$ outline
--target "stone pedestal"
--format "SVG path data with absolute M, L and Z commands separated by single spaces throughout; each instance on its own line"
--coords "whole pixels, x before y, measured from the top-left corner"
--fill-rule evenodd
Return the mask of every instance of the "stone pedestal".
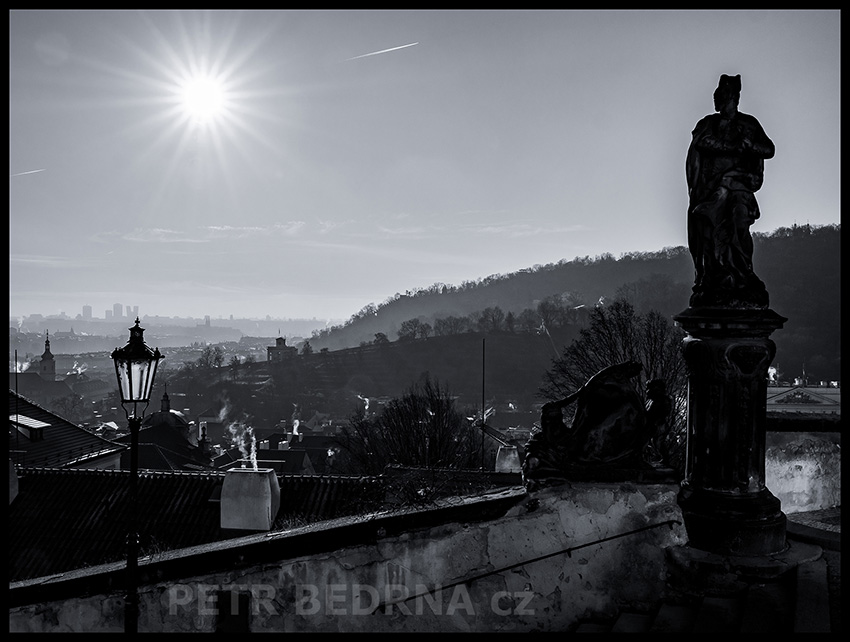
M 769 555 L 782 551 L 786 545 L 785 536 L 786 518 L 781 509 L 780 502 L 765 486 L 766 401 L 768 370 L 775 354 L 775 343 L 768 338 L 787 320 L 769 309 L 746 310 L 689 308 L 673 319 L 688 333 L 682 348 L 688 371 L 688 436 L 686 472 L 678 497 L 691 547 L 723 555 Z

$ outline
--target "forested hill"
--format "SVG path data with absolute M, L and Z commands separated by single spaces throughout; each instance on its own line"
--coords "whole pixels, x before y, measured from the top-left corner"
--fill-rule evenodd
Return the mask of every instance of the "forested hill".
M 310 339 L 311 348 L 335 350 L 372 343 L 377 339 L 391 341 L 479 331 L 531 331 L 547 321 L 558 324 L 582 322 L 582 311 L 605 299 L 626 296 L 640 312 L 653 307 L 669 317 L 687 308 L 693 279 L 693 262 L 686 247 L 672 247 L 649 253 L 632 253 L 616 258 L 609 254 L 536 266 L 510 274 L 494 275 L 457 286 L 437 283 L 426 289 L 396 294 L 379 305 L 369 304 L 343 324 L 315 333 Z M 840 225 L 779 228 L 770 234 L 754 234 L 754 269 L 766 284 L 770 297 L 770 307 L 789 320 L 773 337 L 778 349 L 775 365 L 789 377 L 796 377 L 803 368 L 812 377 L 831 380 L 840 378 Z

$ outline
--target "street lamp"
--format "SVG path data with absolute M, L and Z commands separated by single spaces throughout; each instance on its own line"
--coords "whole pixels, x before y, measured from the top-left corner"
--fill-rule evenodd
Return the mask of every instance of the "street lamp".
M 128 422 L 131 434 L 130 465 L 131 470 L 130 487 L 130 505 L 128 528 L 126 579 L 127 593 L 125 603 L 125 632 L 136 633 L 138 626 L 138 604 L 137 583 L 138 549 L 139 540 L 136 521 L 138 473 L 138 436 L 143 416 L 148 404 L 158 363 L 163 358 L 158 349 L 151 350 L 145 343 L 143 337 L 144 329 L 140 327 L 138 317 L 134 327 L 130 328 L 130 339 L 123 348 L 114 350 L 111 356 L 114 362 L 121 400 Z M 132 411 L 128 407 L 132 403 Z

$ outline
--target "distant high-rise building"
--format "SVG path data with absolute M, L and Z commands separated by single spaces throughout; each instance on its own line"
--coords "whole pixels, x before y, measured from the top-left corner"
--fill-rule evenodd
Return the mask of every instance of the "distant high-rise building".
M 114 303 L 113 306 L 113 315 L 116 320 L 118 319 L 123 318 L 123 306 L 119 303 Z
M 89 305 L 84 305 L 82 308 L 82 316 L 84 320 L 91 320 L 92 318 L 92 307 Z
M 105 311 L 105 320 L 111 320 L 113 315 L 113 311 L 108 309 L 106 310 Z
M 131 316 L 133 320 L 139 317 L 139 308 L 137 305 L 132 307 L 132 315 L 129 314 L 129 309 L 128 312 L 128 316 Z
M 210 327 L 210 319 L 209 315 L 205 315 L 205 325 L 206 327 Z

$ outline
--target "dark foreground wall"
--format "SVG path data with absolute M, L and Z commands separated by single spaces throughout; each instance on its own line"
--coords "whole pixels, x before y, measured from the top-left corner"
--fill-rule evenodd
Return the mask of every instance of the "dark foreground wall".
M 141 562 L 149 580 L 141 588 L 140 632 L 212 632 L 217 630 L 281 632 L 311 631 L 565 631 L 584 616 L 615 613 L 620 606 L 658 600 L 665 587 L 665 549 L 687 542 L 676 500 L 676 484 L 571 484 L 543 490 L 529 497 L 520 487 L 481 497 L 449 500 L 444 506 L 399 521 L 399 515 L 376 515 L 273 534 L 254 535 L 226 542 L 227 550 L 197 549 L 163 554 L 160 559 Z M 123 599 L 119 590 L 97 591 L 99 579 L 116 569 L 87 570 L 86 587 L 60 597 L 61 578 L 49 583 L 29 583 L 11 586 L 10 631 L 114 631 L 123 630 Z

